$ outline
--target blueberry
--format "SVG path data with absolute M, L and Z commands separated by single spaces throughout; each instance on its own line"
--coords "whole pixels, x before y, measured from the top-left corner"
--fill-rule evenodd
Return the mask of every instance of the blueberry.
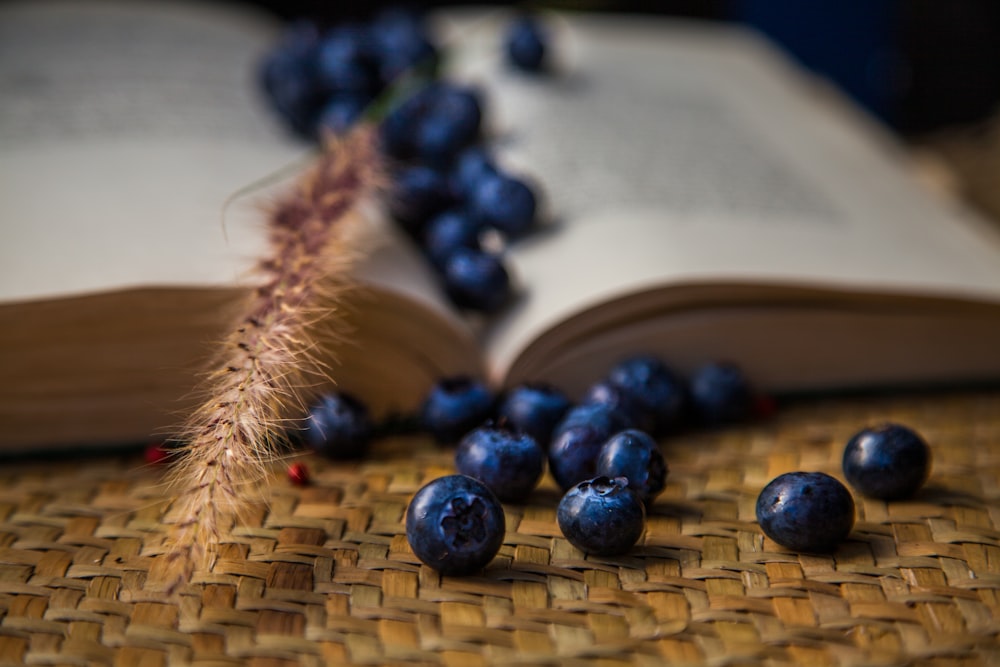
M 867 496 L 888 500 L 905 498 L 913 495 L 925 483 L 930 471 L 931 456 L 929 446 L 916 432 L 902 425 L 888 423 L 882 425 L 861 430 L 849 440 L 843 455 L 843 470 L 848 482 L 858 491 Z
M 740 367 L 730 362 L 708 363 L 696 370 L 691 376 L 689 389 L 692 405 L 697 415 L 704 424 L 717 425 L 739 422 L 750 417 L 753 405 L 753 395 L 749 384 Z
M 445 289 L 452 301 L 461 308 L 487 313 L 496 312 L 509 301 L 511 293 L 510 277 L 499 256 L 494 254 L 467 248 L 458 248 L 448 256 L 443 269 Z
M 670 369 L 658 358 L 648 355 L 639 355 L 622 360 L 609 371 L 608 379 L 609 383 L 620 388 L 632 397 L 644 419 L 652 420 L 651 431 L 655 433 L 665 433 L 677 427 L 682 421 L 687 403 L 686 388 L 683 380 Z
M 425 94 L 430 96 L 427 109 L 416 125 L 416 132 L 412 140 L 417 157 L 426 163 L 442 167 L 450 164 L 462 149 L 476 139 L 479 133 L 482 117 L 482 108 L 478 93 L 473 88 L 444 83 L 438 83 L 431 86 Z
M 599 477 L 578 483 L 565 494 L 558 505 L 557 518 L 560 529 L 567 540 L 580 549 L 590 554 L 603 556 L 620 555 L 630 551 L 643 533 L 645 521 L 645 510 L 642 500 L 628 485 L 624 477 L 613 478 Z
M 535 18 L 529 15 L 522 15 L 510 23 L 504 38 L 504 43 L 508 61 L 517 68 L 529 72 L 538 72 L 543 69 L 547 47 L 547 38 L 542 27 Z
M 316 117 L 323 100 L 317 80 L 316 61 L 316 51 L 319 41 L 319 29 L 313 22 L 301 21 L 290 25 L 278 46 L 268 52 L 260 63 L 258 72 L 261 84 L 272 106 L 289 126 L 301 136 L 311 138 Z
M 450 174 L 451 181 L 454 191 L 463 197 L 468 198 L 484 177 L 497 175 L 498 171 L 493 159 L 482 146 L 470 146 L 458 154 L 452 166 Z
M 431 219 L 426 228 L 424 242 L 424 250 L 436 266 L 443 268 L 449 256 L 460 247 L 475 250 L 481 249 L 479 238 L 483 226 L 461 209 L 450 209 Z
M 326 34 L 319 44 L 316 57 L 318 80 L 324 92 L 328 94 L 361 94 L 370 95 L 376 91 L 379 85 L 378 75 L 369 48 L 369 37 L 365 26 L 353 23 L 345 23 L 335 27 Z
M 319 115 L 317 122 L 320 132 L 327 131 L 337 134 L 343 134 L 356 122 L 361 118 L 368 104 L 368 100 L 362 97 L 354 96 L 344 96 L 331 98 L 323 107 Z
M 522 502 L 535 487 L 543 473 L 545 456 L 541 448 L 531 436 L 492 426 L 484 426 L 471 431 L 460 441 L 455 453 L 455 464 L 458 472 L 476 478 L 490 488 L 501 501 Z
M 409 504 L 406 514 L 406 536 L 412 550 L 421 561 L 444 575 L 461 575 L 473 573 L 485 567 L 494 557 L 502 544 L 505 533 L 505 516 L 501 504 L 485 484 L 465 475 L 450 475 L 433 480 L 420 489 Z
M 497 411 L 498 417 L 506 422 L 511 428 L 530 435 L 538 444 L 547 448 L 556 424 L 562 419 L 571 406 L 570 402 L 566 395 L 554 386 L 543 383 L 526 383 L 514 387 L 505 394 Z
M 409 69 L 418 69 L 428 74 L 432 74 L 436 68 L 438 53 L 419 13 L 398 7 L 383 9 L 374 17 L 370 25 L 371 48 L 378 62 L 380 78 L 384 84 L 389 84 Z
M 625 421 L 621 414 L 605 405 L 597 404 L 583 404 L 570 409 L 556 427 L 550 441 L 548 455 L 550 472 L 559 486 L 565 491 L 579 482 L 596 476 L 597 460 L 602 446 L 613 434 L 625 428 Z
M 532 189 L 524 182 L 516 178 L 501 174 L 481 178 L 469 197 L 469 205 L 473 213 L 486 224 L 498 230 L 510 238 L 517 238 L 527 233 L 535 225 L 536 197 Z
M 389 156 L 404 160 L 414 157 L 415 151 L 414 139 L 419 125 L 427 114 L 431 105 L 433 94 L 433 87 L 425 86 L 415 91 L 412 91 L 392 106 L 379 127 L 382 148 Z
M 774 479 L 761 491 L 756 504 L 756 516 L 763 532 L 774 541 L 792 550 L 806 552 L 831 552 L 850 534 L 855 518 L 855 505 L 847 488 L 836 479 L 826 474 L 817 472 L 793 472 L 783 474 Z
M 597 471 L 599 475 L 612 478 L 625 477 L 628 481 L 628 486 L 635 491 L 647 505 L 664 490 L 668 467 L 656 442 L 651 436 L 641 430 L 629 429 L 615 434 L 602 446 L 597 463 Z
M 482 382 L 466 376 L 456 376 L 440 380 L 431 389 L 421 408 L 421 421 L 423 426 L 438 442 L 445 443 L 455 442 L 467 432 L 483 423 L 490 416 L 493 405 L 493 397 L 490 391 Z
M 421 235 L 429 219 L 449 206 L 453 202 L 447 178 L 439 172 L 426 166 L 417 165 L 401 169 L 395 177 L 389 202 L 390 212 L 405 230 L 416 236 Z
M 588 404 L 601 404 L 617 411 L 624 417 L 626 427 L 633 427 L 648 431 L 652 430 L 653 421 L 651 415 L 643 411 L 640 405 L 633 396 L 622 388 L 605 380 L 591 385 L 581 399 L 581 403 Z
M 366 406 L 349 393 L 334 392 L 322 395 L 311 409 L 305 423 L 304 441 L 308 446 L 322 455 L 336 460 L 362 457 L 367 451 L 373 436 L 373 426 Z

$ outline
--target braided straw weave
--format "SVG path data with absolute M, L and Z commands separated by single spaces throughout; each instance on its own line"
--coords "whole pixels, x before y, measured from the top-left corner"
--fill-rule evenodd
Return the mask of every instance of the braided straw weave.
M 370 461 L 345 466 L 303 456 L 313 473 L 312 485 L 296 488 L 276 469 L 270 507 L 262 507 L 223 544 L 214 564 L 171 600 L 163 595 L 159 570 L 169 512 L 162 496 L 162 469 L 146 466 L 137 458 L 6 464 L 0 472 L 0 663 L 59 665 L 250 665 L 395 664 L 404 665 L 553 664 L 1000 665 L 1000 393 L 967 393 L 887 399 L 842 399 L 800 403 L 782 410 L 772 422 L 709 434 L 685 435 L 663 442 L 671 470 L 666 493 L 652 506 L 645 536 L 627 558 L 587 558 L 562 538 L 554 521 L 559 495 L 548 476 L 527 506 L 507 506 L 507 537 L 499 555 L 481 576 L 443 579 L 414 559 L 402 530 L 408 498 L 430 478 L 452 472 L 450 453 L 418 438 L 380 443 Z M 764 539 L 753 518 L 757 493 L 772 477 L 792 469 L 817 470 L 840 476 L 839 459 L 847 437 L 864 425 L 888 418 L 919 428 L 932 445 L 935 466 L 928 487 L 913 501 L 888 503 L 858 498 L 858 522 L 849 540 L 832 556 L 799 555 Z

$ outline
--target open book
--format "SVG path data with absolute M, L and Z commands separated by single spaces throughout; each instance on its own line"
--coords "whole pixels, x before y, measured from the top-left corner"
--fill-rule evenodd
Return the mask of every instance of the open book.
M 352 340 L 336 350 L 331 379 L 381 411 L 414 408 L 437 377 L 461 373 L 484 373 L 498 386 L 533 379 L 553 382 L 575 396 L 628 352 L 655 352 L 682 372 L 710 359 L 734 359 L 765 391 L 784 392 L 980 381 L 1000 378 L 1000 238 L 987 222 L 921 188 L 909 173 L 904 153 L 872 123 L 754 36 L 737 28 L 665 20 L 551 15 L 559 74 L 539 80 L 504 68 L 499 41 L 505 15 L 451 10 L 437 18 L 454 76 L 486 90 L 489 133 L 503 167 L 538 181 L 545 195 L 543 230 L 505 250 L 520 294 L 514 305 L 487 322 L 473 322 L 452 310 L 418 251 L 379 214 L 370 219 L 368 253 L 357 269 L 359 288 L 348 306 Z M 254 64 L 276 37 L 277 26 L 252 13 L 204 4 L 27 2 L 0 7 L 0 235 L 0 449 L 134 442 L 170 431 L 197 382 L 197 371 L 228 324 L 228 308 L 247 287 L 247 271 L 264 250 L 262 205 L 272 193 L 260 187 L 226 205 L 233 195 L 309 158 L 308 147 L 287 139 L 254 87 Z

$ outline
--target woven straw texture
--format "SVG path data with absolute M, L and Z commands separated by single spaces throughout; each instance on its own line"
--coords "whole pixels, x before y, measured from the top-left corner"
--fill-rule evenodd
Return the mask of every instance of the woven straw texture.
M 530 664 L 1000 665 L 1000 392 L 897 398 L 823 400 L 784 407 L 771 422 L 718 432 L 680 436 L 663 442 L 671 470 L 666 491 L 651 508 L 646 534 L 630 555 L 620 558 L 587 558 L 562 538 L 555 523 L 556 489 L 548 477 L 526 506 L 507 505 L 507 532 L 500 554 L 481 576 L 443 579 L 414 559 L 402 530 L 407 501 L 424 482 L 452 471 L 449 452 L 417 438 L 380 443 L 371 461 L 344 466 L 301 456 L 314 475 L 310 486 L 294 487 L 276 469 L 269 502 L 224 541 L 215 563 L 171 601 L 161 593 L 156 574 L 170 509 L 163 499 L 163 471 L 136 458 L 6 464 L 0 471 L 0 656 L 2 664 L 113 665 Z M 824 471 L 842 478 L 838 464 L 845 441 L 860 427 L 885 419 L 918 427 L 932 445 L 935 466 L 929 484 L 915 500 L 889 503 L 858 498 L 858 522 L 849 540 L 832 556 L 796 555 L 764 538 L 753 518 L 759 489 L 779 473 L 798 469 Z

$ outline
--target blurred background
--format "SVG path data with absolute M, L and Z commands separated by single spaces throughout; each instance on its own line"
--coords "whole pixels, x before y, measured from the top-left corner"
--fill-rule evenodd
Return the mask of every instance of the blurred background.
M 829 80 L 914 149 L 915 164 L 929 180 L 1000 221 L 1000 0 L 548 0 L 518 6 L 584 11 L 642 13 L 742 24 L 761 31 L 805 67 Z M 364 18 L 384 6 L 400 6 L 400 2 L 352 0 L 244 0 L 285 19 L 307 17 L 330 22 L 346 18 Z M 467 0 L 448 2 L 408 3 L 415 8 L 470 4 Z
M 894 130 L 906 136 L 920 136 L 956 124 L 965 125 L 981 121 L 996 113 L 1000 104 L 1000 3 L 996 0 L 690 0 L 565 0 L 530 3 L 532 7 L 657 14 L 747 24 L 765 33 L 807 67 L 831 79 L 851 97 Z M 303 16 L 332 20 L 365 16 L 380 6 L 401 4 L 397 2 L 298 0 L 258 0 L 254 3 L 285 19 Z M 418 5 L 426 7 L 471 3 L 467 2 L 431 2 Z

